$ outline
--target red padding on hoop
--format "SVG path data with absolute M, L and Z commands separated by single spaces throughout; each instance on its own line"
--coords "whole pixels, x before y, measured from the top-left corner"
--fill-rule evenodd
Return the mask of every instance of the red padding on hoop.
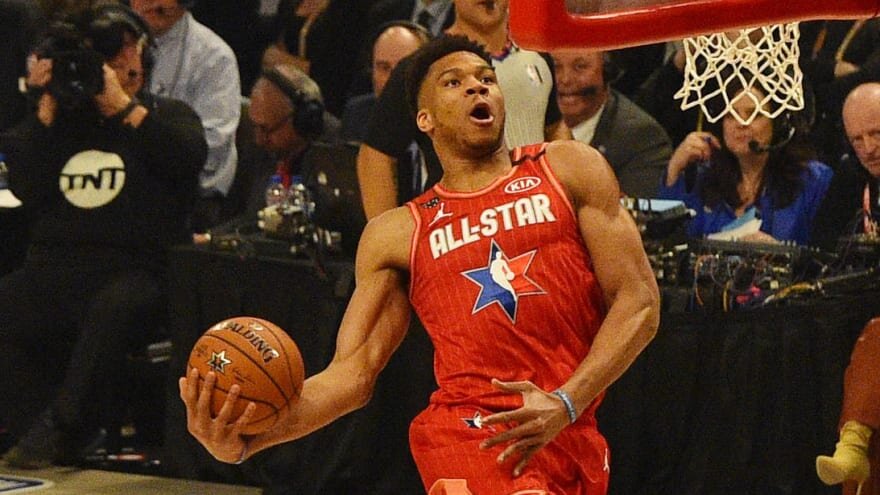
M 509 20 L 511 36 L 520 47 L 541 51 L 563 48 L 585 47 L 605 50 L 666 41 L 737 28 L 816 19 L 851 19 L 873 17 L 880 14 L 880 0 L 683 0 L 677 3 L 610 13 L 582 15 L 568 13 L 564 0 L 509 0 Z

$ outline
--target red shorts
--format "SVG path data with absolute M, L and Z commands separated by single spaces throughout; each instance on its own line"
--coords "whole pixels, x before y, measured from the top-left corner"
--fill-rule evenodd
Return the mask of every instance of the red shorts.
M 427 491 L 438 479 L 465 479 L 473 495 L 506 495 L 525 490 L 545 490 L 548 494 L 565 495 L 604 495 L 607 491 L 609 473 L 607 444 L 596 428 L 594 418 L 584 417 L 561 432 L 556 439 L 535 454 L 519 477 L 513 478 L 512 471 L 519 459 L 510 459 L 500 466 L 495 460 L 507 445 L 499 445 L 487 450 L 480 449 L 478 444 L 504 430 L 502 425 L 482 426 L 477 418 L 491 415 L 490 411 L 465 406 L 447 407 L 432 404 L 414 419 L 410 427 L 410 448 Z

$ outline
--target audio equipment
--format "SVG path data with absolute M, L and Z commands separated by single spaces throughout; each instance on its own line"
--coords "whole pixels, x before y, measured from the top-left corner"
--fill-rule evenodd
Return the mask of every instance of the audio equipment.
M 748 142 L 748 145 L 751 152 L 757 154 L 775 151 L 784 147 L 790 142 L 796 133 L 796 130 L 794 126 L 790 127 L 786 136 L 781 140 L 777 142 L 762 146 L 757 141 L 753 139 Z
M 583 87 L 572 92 L 563 93 L 559 91 L 559 96 L 572 96 L 591 97 L 596 95 L 602 87 L 607 87 L 617 81 L 623 75 L 623 71 L 613 60 L 610 52 L 604 52 L 603 57 L 602 76 L 603 80 L 601 86 L 595 84 Z
M 748 146 L 750 151 L 757 154 L 770 152 L 778 150 L 786 146 L 794 137 L 798 129 L 794 113 L 786 110 L 783 114 L 772 120 L 772 131 L 771 142 L 765 145 L 761 145 L 758 141 L 753 139 L 749 141 Z
M 294 115 L 292 121 L 294 129 L 303 136 L 309 138 L 315 138 L 321 135 L 324 129 L 324 104 L 318 99 L 309 97 L 276 68 L 261 71 L 261 77 L 269 81 L 282 91 L 290 100 L 294 109 Z
M 603 81 L 606 86 L 611 85 L 618 81 L 623 76 L 625 71 L 621 68 L 619 64 L 614 61 L 612 52 L 607 51 L 603 53 Z
M 123 32 L 126 31 L 133 35 L 142 45 L 142 69 L 147 77 L 153 66 L 152 48 L 153 42 L 149 27 L 143 19 L 126 5 L 122 4 L 105 4 L 97 7 L 93 10 L 91 20 L 87 27 L 87 36 L 91 40 L 95 49 L 107 58 L 111 58 L 119 53 L 123 44 Z M 133 78 L 141 75 L 137 71 L 129 70 L 128 75 Z

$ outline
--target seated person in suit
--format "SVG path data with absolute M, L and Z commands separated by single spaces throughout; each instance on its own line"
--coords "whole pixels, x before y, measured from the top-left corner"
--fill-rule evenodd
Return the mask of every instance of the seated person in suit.
M 655 198 L 660 179 L 672 153 L 671 143 L 663 128 L 650 116 L 622 94 L 610 86 L 616 76 L 617 71 L 609 53 L 585 49 L 559 50 L 552 53 L 557 83 L 557 101 L 565 123 L 570 129 L 575 139 L 597 148 L 610 163 L 618 179 L 622 193 L 630 197 Z
M 847 155 L 838 168 L 816 218 L 813 231 L 813 244 L 827 250 L 835 250 L 839 237 L 857 234 L 877 234 L 878 202 L 880 198 L 878 191 L 878 181 L 880 177 L 880 96 L 880 83 L 870 82 L 858 86 L 850 92 L 844 103 L 842 114 L 846 135 L 856 156 Z
M 264 154 L 260 153 L 252 163 L 242 163 L 231 192 L 232 198 L 238 201 L 237 214 L 233 219 L 212 229 L 209 233 L 194 234 L 193 238 L 195 243 L 206 243 L 217 233 L 231 233 L 241 230 L 257 231 L 257 212 L 266 206 L 265 192 L 273 175 L 280 175 L 285 186 L 289 187 L 294 175 L 307 176 L 309 171 L 304 169 L 303 159 L 311 145 L 316 141 L 335 141 L 339 131 L 339 120 L 324 110 L 321 90 L 313 80 L 293 64 L 282 64 L 261 73 L 251 90 L 248 114 L 255 144 Z
M 688 227 L 690 237 L 700 237 L 728 229 L 753 216 L 761 221 L 759 230 L 740 239 L 759 242 L 793 241 L 802 245 L 809 244 L 813 220 L 834 173 L 828 166 L 812 159 L 811 150 L 799 140 L 791 119 L 778 118 L 774 120 L 759 113 L 749 125 L 743 125 L 730 113 L 723 116 L 721 139 L 709 132 L 692 132 L 677 148 L 670 160 L 660 190 L 660 198 L 684 201 L 696 214 Z M 740 89 L 731 92 L 734 110 L 741 116 L 751 116 L 764 95 L 759 88 L 750 88 L 751 98 Z
M 0 415 L 17 442 L 3 458 L 13 468 L 40 468 L 55 463 L 74 462 L 98 428 L 108 388 L 121 378 L 127 354 L 163 337 L 157 333 L 165 316 L 166 248 L 188 239 L 186 222 L 198 195 L 198 176 L 207 154 L 207 144 L 199 116 L 183 102 L 151 95 L 144 86 L 150 44 L 148 29 L 131 10 L 120 4 L 110 4 L 53 27 L 29 59 L 28 85 L 37 107 L 6 139 L 9 186 L 31 214 L 31 239 L 25 263 L 0 280 Z

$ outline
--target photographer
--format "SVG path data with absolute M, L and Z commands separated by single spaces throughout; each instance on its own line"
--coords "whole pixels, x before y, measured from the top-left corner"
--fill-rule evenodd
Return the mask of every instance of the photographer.
M 196 197 L 198 173 L 208 151 L 199 117 L 182 102 L 153 97 L 143 91 L 149 68 L 149 35 L 141 20 L 125 6 L 106 5 L 52 27 L 29 59 L 28 87 L 35 104 L 35 113 L 1 140 L 0 147 L 7 155 L 11 188 L 31 215 L 31 243 L 23 266 L 0 280 L 0 419 L 18 441 L 3 458 L 12 467 L 33 468 L 74 461 L 96 432 L 101 411 L 121 412 L 106 402 L 111 378 L 120 379 L 127 353 L 157 339 L 166 312 L 164 280 L 167 246 L 187 240 L 186 218 Z

